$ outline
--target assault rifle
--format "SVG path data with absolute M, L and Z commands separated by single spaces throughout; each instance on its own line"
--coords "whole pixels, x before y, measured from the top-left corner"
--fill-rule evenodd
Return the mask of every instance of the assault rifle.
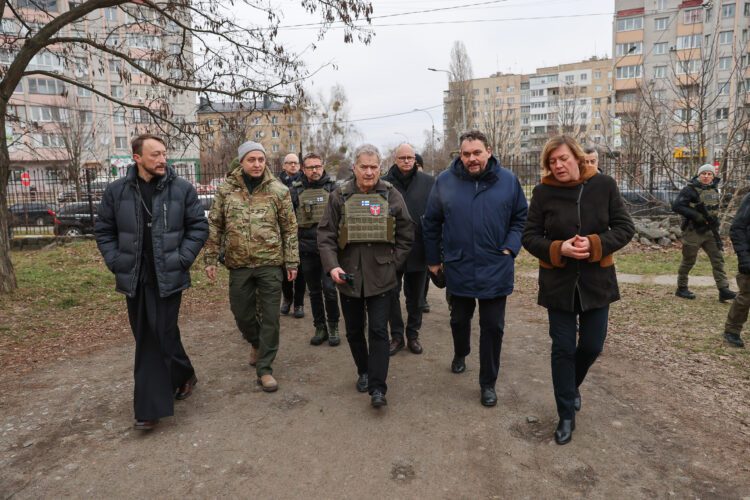
M 703 202 L 698 203 L 694 206 L 698 211 L 705 219 L 714 236 L 717 246 L 720 251 L 723 251 L 723 243 L 721 237 L 719 233 L 719 227 L 718 220 L 710 215 Z

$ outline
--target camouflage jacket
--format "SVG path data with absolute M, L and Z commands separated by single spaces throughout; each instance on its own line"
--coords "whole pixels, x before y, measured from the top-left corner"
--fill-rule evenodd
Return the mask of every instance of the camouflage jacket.
M 208 218 L 210 233 L 204 249 L 205 266 L 216 265 L 221 251 L 225 251 L 225 265 L 230 268 L 286 265 L 289 268 L 296 268 L 299 262 L 298 247 L 298 229 L 291 198 L 288 188 L 275 178 L 266 166 L 263 179 L 250 195 L 243 178 L 241 168 L 235 159 L 233 167 L 223 183 L 217 188 Z

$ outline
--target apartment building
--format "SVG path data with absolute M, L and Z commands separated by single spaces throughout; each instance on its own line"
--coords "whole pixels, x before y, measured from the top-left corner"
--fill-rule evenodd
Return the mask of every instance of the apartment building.
M 217 175 L 223 174 L 236 155 L 237 147 L 248 139 L 263 144 L 267 154 L 267 158 L 274 173 L 279 173 L 283 157 L 289 153 L 300 154 L 302 149 L 303 131 L 303 113 L 297 109 L 289 110 L 281 103 L 264 96 L 263 100 L 239 102 L 213 102 L 201 97 L 197 114 L 201 139 L 200 150 L 201 164 L 206 171 L 210 171 Z
M 473 79 L 464 88 L 469 97 L 464 99 L 467 127 L 481 130 L 487 134 L 494 153 L 500 156 L 529 154 L 538 155 L 551 135 L 564 132 L 575 136 L 583 144 L 605 144 L 607 135 L 611 127 L 608 109 L 611 94 L 612 60 L 593 57 L 589 60 L 536 69 L 534 74 L 508 74 L 498 73 L 486 78 Z M 450 102 L 456 103 L 460 98 L 461 84 L 453 82 L 443 95 L 447 110 Z M 444 113 L 444 127 L 448 138 L 456 125 L 457 114 Z
M 18 119 L 9 121 L 6 130 L 9 135 L 11 163 L 9 186 L 10 191 L 21 191 L 20 175 L 28 172 L 38 191 L 67 182 L 65 171 L 72 158 L 79 158 L 80 170 L 88 169 L 101 181 L 124 175 L 124 168 L 132 161 L 130 143 L 133 137 L 145 132 L 161 133 L 152 116 L 143 110 L 127 108 L 97 95 L 89 90 L 40 74 L 24 77 L 9 102 L 8 115 Z M 78 44 L 65 47 L 54 46 L 36 55 L 27 70 L 51 72 L 92 87 L 96 90 L 126 103 L 157 109 L 170 108 L 173 122 L 193 124 L 196 120 L 196 97 L 194 92 L 177 93 L 152 79 L 116 56 Z M 146 69 L 177 79 L 183 78 L 180 70 L 169 67 L 170 58 L 177 54 L 191 61 L 191 42 L 173 22 L 160 24 L 151 11 L 133 4 L 123 7 L 112 7 L 94 11 L 83 20 L 63 28 L 59 35 L 97 41 L 130 56 Z M 39 29 L 53 16 L 59 15 L 81 4 L 64 0 L 45 0 L 41 2 L 18 0 L 18 12 L 29 28 L 23 27 L 9 9 L 5 9 L 0 29 L 4 47 L 0 52 L 0 64 L 9 64 L 14 58 L 13 40 Z M 193 176 L 198 168 L 198 146 L 187 141 L 167 137 L 169 161 L 181 175 Z
M 737 139 L 746 135 L 750 84 L 750 2 L 733 0 L 616 0 L 613 43 L 614 62 L 615 112 L 623 134 L 621 149 L 639 150 L 638 140 L 645 132 L 670 147 L 674 159 L 719 160 L 725 155 L 743 147 Z

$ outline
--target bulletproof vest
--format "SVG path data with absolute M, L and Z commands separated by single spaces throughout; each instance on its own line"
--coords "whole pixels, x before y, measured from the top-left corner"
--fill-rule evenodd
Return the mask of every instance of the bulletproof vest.
M 704 204 L 709 215 L 716 216 L 718 212 L 719 206 L 719 191 L 715 188 L 710 188 L 706 189 L 701 189 L 697 190 L 699 197 L 699 203 L 690 203 L 691 208 L 695 208 L 700 202 L 704 203 Z
M 304 228 L 312 227 L 318 224 L 322 217 L 324 209 L 328 201 L 329 196 L 329 192 L 322 188 L 306 188 L 298 193 L 298 197 L 299 203 L 296 211 L 296 215 L 298 226 Z
M 395 243 L 395 231 L 394 218 L 390 213 L 388 197 L 390 189 L 390 185 L 385 194 L 376 192 L 347 194 L 346 189 L 341 189 L 345 199 L 344 209 L 340 219 L 339 238 L 339 248 L 343 249 L 349 243 Z

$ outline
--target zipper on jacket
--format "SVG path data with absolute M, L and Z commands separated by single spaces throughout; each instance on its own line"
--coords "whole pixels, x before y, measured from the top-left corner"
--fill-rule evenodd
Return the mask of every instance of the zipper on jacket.
M 138 198 L 136 214 L 136 222 L 138 229 L 138 237 L 136 240 L 136 254 L 135 269 L 136 271 L 131 279 L 131 289 L 133 296 L 135 296 L 137 284 L 136 282 L 139 278 L 140 270 L 140 259 L 141 249 L 139 243 L 142 239 L 142 228 L 140 222 L 142 214 L 142 205 L 140 195 L 140 191 L 136 194 Z
M 583 298 L 580 289 L 579 285 L 580 273 L 580 260 L 576 258 L 576 278 L 574 290 L 573 301 L 573 309 L 575 312 L 575 295 L 577 292 L 581 308 L 581 312 L 585 310 L 583 303 Z M 577 212 L 577 216 L 578 224 L 576 233 L 577 235 L 582 227 L 580 204 L 585 182 L 581 184 L 581 185 L 577 199 L 576 206 Z
M 166 202 L 163 202 L 163 208 L 164 228 L 165 232 L 167 229 L 167 206 Z

